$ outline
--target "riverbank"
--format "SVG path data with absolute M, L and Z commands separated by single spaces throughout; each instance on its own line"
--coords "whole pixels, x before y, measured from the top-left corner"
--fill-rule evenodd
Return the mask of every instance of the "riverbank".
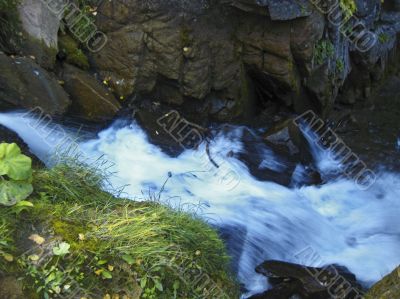
M 11 207 L 0 206 L 0 216 L 2 220 L 0 227 L 0 298 L 149 298 L 189 298 L 202 295 L 211 298 L 238 298 L 238 287 L 229 270 L 229 261 L 224 245 L 214 230 L 195 215 L 171 209 L 154 201 L 136 202 L 119 199 L 100 189 L 100 180 L 104 183 L 104 178 L 81 166 L 66 166 L 60 165 L 50 170 L 38 169 L 33 172 L 34 193 L 24 202 Z

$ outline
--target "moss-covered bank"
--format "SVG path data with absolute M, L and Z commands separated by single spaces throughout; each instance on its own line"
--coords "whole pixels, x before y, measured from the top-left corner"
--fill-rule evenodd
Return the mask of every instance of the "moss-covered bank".
M 238 298 L 237 286 L 228 269 L 228 258 L 223 244 L 214 230 L 195 216 L 171 209 L 155 202 L 146 202 L 140 203 L 119 199 L 101 190 L 99 184 L 104 178 L 81 165 L 67 166 L 61 165 L 49 170 L 35 170 L 33 176 L 34 193 L 26 201 L 11 207 L 0 207 L 0 269 L 3 273 L 0 277 L 0 284 L 9 286 L 0 290 L 0 298 L 6 298 L 12 294 L 19 298 L 193 298 L 203 295 L 208 298 Z

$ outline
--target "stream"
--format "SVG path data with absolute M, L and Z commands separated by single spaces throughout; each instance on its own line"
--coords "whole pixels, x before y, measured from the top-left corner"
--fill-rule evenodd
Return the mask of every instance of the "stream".
M 251 153 L 246 153 L 243 141 L 244 127 L 233 127 L 216 135 L 209 145 L 210 157 L 218 157 L 219 169 L 211 163 L 204 143 L 196 150 L 186 150 L 175 158 L 167 156 L 159 147 L 150 143 L 145 133 L 135 121 L 118 120 L 108 128 L 79 142 L 80 157 L 89 163 L 101 158 L 104 166 L 111 173 L 110 182 L 115 188 L 124 186 L 122 196 L 141 201 L 152 198 L 178 208 L 194 212 L 219 229 L 233 258 L 233 267 L 247 291 L 245 296 L 261 292 L 268 287 L 265 277 L 255 273 L 255 267 L 266 260 L 273 259 L 313 266 L 337 264 L 347 267 L 364 286 L 369 286 L 393 270 L 400 262 L 400 174 L 380 171 L 376 182 L 367 190 L 362 190 L 351 180 L 344 178 L 333 178 L 318 186 L 300 185 L 301 177 L 293 175 L 291 188 L 272 182 L 259 180 L 252 175 L 246 165 L 236 155 L 245 153 L 251 159 Z M 0 123 L 18 134 L 29 146 L 32 152 L 50 166 L 49 158 L 56 149 L 57 145 L 66 146 L 63 142 L 67 135 L 73 140 L 76 132 L 61 125 L 40 123 L 21 112 L 0 113 Z M 330 161 L 322 150 L 310 143 L 316 167 L 323 176 L 338 166 L 336 161 Z M 263 160 L 260 166 L 279 171 L 285 171 L 286 163 L 266 148 L 263 152 Z M 303 254 L 312 252 L 312 256 Z

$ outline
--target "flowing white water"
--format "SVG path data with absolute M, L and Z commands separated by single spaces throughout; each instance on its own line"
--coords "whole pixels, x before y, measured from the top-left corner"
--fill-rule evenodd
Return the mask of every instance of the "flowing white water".
M 236 128 L 228 134 L 217 136 L 210 146 L 211 155 L 225 161 L 218 171 L 209 161 L 202 145 L 197 151 L 187 150 L 176 158 L 168 157 L 157 147 L 149 143 L 145 134 L 136 123 L 124 126 L 119 123 L 101 132 L 96 139 L 79 144 L 86 157 L 95 158 L 102 155 L 113 165 L 111 170 L 117 173 L 112 179 L 113 186 L 130 185 L 125 188 L 126 195 L 136 200 L 146 200 L 149 194 L 157 194 L 167 178 L 171 175 L 160 198 L 175 205 L 202 204 L 202 216 L 229 234 L 227 245 L 237 264 L 238 277 L 252 293 L 265 289 L 266 285 L 264 277 L 256 274 L 254 268 L 265 260 L 274 259 L 317 266 L 336 263 L 345 266 L 366 284 L 371 284 L 395 268 L 400 262 L 400 174 L 381 173 L 376 183 L 368 191 L 362 191 L 351 181 L 343 179 L 329 182 L 321 186 L 289 188 L 270 182 L 261 182 L 254 178 L 243 163 L 227 153 L 244 151 L 241 141 L 242 128 Z M 55 124 L 37 124 L 29 117 L 25 117 L 20 113 L 0 114 L 0 123 L 18 133 L 36 154 L 45 159 L 68 134 L 64 134 L 61 126 L 54 130 Z M 266 151 L 263 163 L 275 167 L 281 163 L 270 152 Z M 305 250 L 312 250 L 317 259 L 298 259 Z

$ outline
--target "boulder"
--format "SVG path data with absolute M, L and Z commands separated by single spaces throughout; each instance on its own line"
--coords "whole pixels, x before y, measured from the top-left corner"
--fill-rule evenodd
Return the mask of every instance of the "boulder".
M 55 76 L 45 70 L 29 58 L 12 58 L 0 52 L 0 92 L 1 106 L 5 107 L 16 107 L 30 109 L 39 106 L 47 113 L 52 115 L 65 113 L 70 103 L 69 97 L 60 85 Z
M 57 49 L 57 36 L 60 25 L 60 19 L 56 13 L 49 9 L 50 4 L 46 5 L 46 1 L 40 0 L 22 0 L 19 7 L 19 17 L 21 21 L 22 28 L 25 33 L 22 49 L 22 54 L 35 56 L 39 64 L 45 68 L 53 68 L 56 59 Z M 55 5 L 57 2 L 61 4 L 63 0 L 57 0 L 55 1 L 51 1 L 51 5 Z
M 82 117 L 88 120 L 97 121 L 109 120 L 113 118 L 121 108 L 120 104 L 109 90 L 97 81 L 94 77 L 74 66 L 66 64 L 64 64 L 60 77 L 63 79 L 63 85 L 66 92 L 70 95 L 72 102 L 71 111 L 74 115 Z

